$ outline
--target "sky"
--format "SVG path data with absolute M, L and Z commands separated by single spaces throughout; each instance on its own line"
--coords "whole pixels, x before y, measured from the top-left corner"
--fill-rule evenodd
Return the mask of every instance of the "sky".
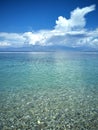
M 98 48 L 98 1 L 96 0 L 0 0 L 0 48 L 9 47 L 20 47 L 32 45 L 50 46 L 54 45 L 58 45 L 72 47 L 76 48 L 77 47 L 87 47 Z

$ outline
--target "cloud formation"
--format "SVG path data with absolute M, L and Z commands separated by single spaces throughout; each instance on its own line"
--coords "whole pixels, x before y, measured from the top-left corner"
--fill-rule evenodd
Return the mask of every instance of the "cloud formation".
M 14 33 L 0 32 L 0 47 L 20 47 L 32 45 L 39 45 L 43 46 L 56 45 L 61 45 L 71 47 L 80 47 L 84 46 L 85 47 L 89 47 L 98 48 L 98 28 L 95 30 L 88 30 L 85 28 L 86 22 L 86 20 L 85 15 L 86 15 L 90 12 L 94 11 L 95 9 L 95 5 L 92 5 L 87 7 L 81 8 L 77 8 L 70 13 L 70 18 L 68 19 L 64 18 L 66 17 L 60 16 L 59 15 L 58 20 L 56 20 L 56 24 L 53 30 L 40 30 L 36 32 L 30 32 L 18 33 Z
M 66 19 L 65 17 L 59 16 L 57 21 L 56 19 L 56 24 L 55 29 L 63 31 L 79 30 L 80 30 L 85 26 L 86 22 L 86 20 L 84 16 L 88 13 L 94 10 L 95 10 L 95 5 L 90 5 L 92 6 L 81 8 L 83 9 L 77 8 L 73 11 L 71 13 L 70 19 Z

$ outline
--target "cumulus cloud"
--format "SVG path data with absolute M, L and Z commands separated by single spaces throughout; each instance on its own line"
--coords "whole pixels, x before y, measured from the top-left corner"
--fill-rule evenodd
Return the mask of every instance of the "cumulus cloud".
M 0 47 L 6 47 L 10 46 L 10 43 L 9 42 L 4 40 L 5 41 L 0 41 Z
M 11 46 L 16 47 L 14 46 L 18 47 L 22 46 L 24 44 L 25 38 L 24 39 L 23 34 L 13 33 L 9 33 L 1 32 L 0 35 L 0 46 L 6 46 L 4 45 L 8 46 L 6 45 Z M 5 43 L 6 43 L 6 44 L 5 45 Z
M 56 25 L 55 25 L 53 30 L 40 30 L 36 32 L 32 32 L 16 33 L 11 33 L 1 32 L 0 35 L 0 47 L 11 46 L 15 47 L 19 47 L 31 45 L 39 45 L 43 46 L 56 45 L 61 45 L 71 47 L 79 47 L 84 46 L 98 48 L 98 29 L 94 30 L 89 30 L 85 28 L 86 22 L 86 20 L 85 15 L 86 15 L 90 12 L 94 11 L 95 9 L 95 5 L 92 5 L 87 7 L 81 8 L 77 8 L 70 13 L 70 18 L 68 19 L 64 18 L 66 17 L 60 16 L 59 15 L 58 20 L 56 20 Z
M 55 29 L 62 31 L 66 31 L 64 32 L 68 31 L 73 30 L 79 30 L 85 26 L 86 22 L 86 20 L 84 16 L 88 13 L 94 10 L 95 10 L 95 5 L 90 5 L 92 6 L 81 8 L 83 9 L 77 8 L 73 11 L 71 13 L 70 19 L 66 19 L 65 17 L 59 16 L 57 21 L 56 19 L 56 24 Z

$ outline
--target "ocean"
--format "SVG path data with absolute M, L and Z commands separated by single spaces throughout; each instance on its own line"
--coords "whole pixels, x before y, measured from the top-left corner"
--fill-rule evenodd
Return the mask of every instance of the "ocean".
M 0 130 L 98 130 L 98 52 L 1 52 L 0 55 Z

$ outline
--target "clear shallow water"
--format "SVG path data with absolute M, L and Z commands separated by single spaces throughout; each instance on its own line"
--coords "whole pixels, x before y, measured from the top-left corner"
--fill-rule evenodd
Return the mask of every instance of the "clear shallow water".
M 92 52 L 74 52 L 76 53 L 70 52 L 34 52 L 30 53 L 0 53 L 0 130 L 14 130 L 18 129 L 25 130 L 29 129 L 30 130 L 98 130 L 98 53 Z

